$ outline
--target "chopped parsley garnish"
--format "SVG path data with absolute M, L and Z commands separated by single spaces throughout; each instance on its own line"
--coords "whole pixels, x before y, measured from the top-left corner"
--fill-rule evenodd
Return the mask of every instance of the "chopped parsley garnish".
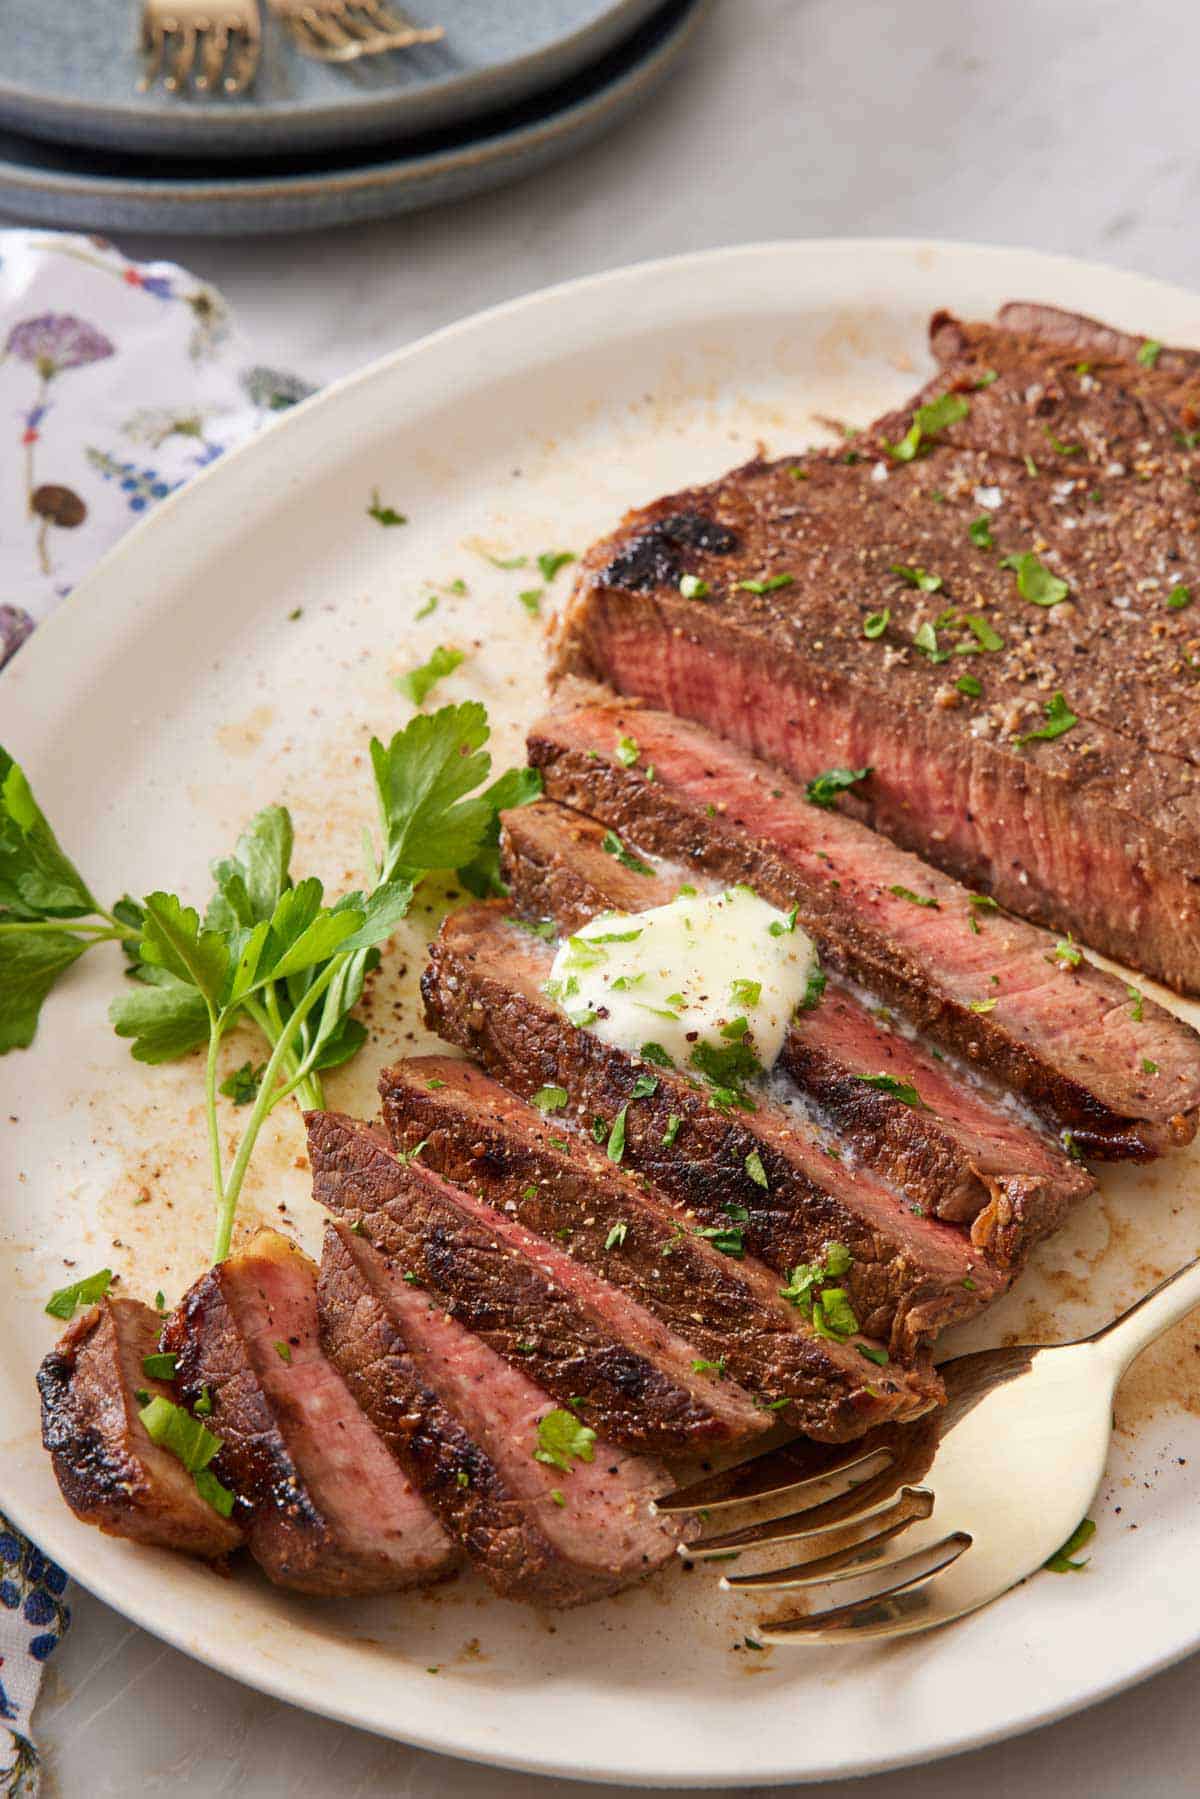
M 994 547 L 994 541 L 992 533 L 992 524 L 989 514 L 983 513 L 970 523 L 968 533 L 971 543 L 977 547 L 985 549 L 990 549 Z
M 535 1200 L 538 1196 L 538 1190 L 536 1185 L 531 1182 L 524 1187 L 521 1192 L 521 1198 L 527 1201 Z
M 992 896 L 972 893 L 968 895 L 969 915 L 970 928 L 974 934 L 981 934 L 981 927 L 976 916 L 977 911 L 999 911 L 998 904 Z
M 905 1105 L 917 1110 L 926 1110 L 930 1109 L 921 1098 L 915 1086 L 898 1080 L 884 1073 L 870 1076 L 861 1074 L 856 1077 L 865 1084 L 893 1097 Z
M 975 636 L 982 650 L 995 653 L 1003 648 L 1004 640 L 980 614 L 964 614 L 963 622 Z
M 1083 960 L 1082 952 L 1070 936 L 1065 940 L 1061 939 L 1056 942 L 1053 954 L 1059 963 L 1069 968 L 1077 968 Z
M 727 1226 L 710 1226 L 696 1229 L 693 1234 L 697 1237 L 709 1241 L 715 1249 L 733 1259 L 741 1259 L 744 1255 L 744 1237 L 740 1226 L 733 1224 Z
M 755 594 L 764 594 L 790 586 L 794 583 L 794 577 L 789 572 L 766 578 L 742 580 L 736 584 L 738 588 Z
M 584 1424 L 569 1410 L 558 1408 L 548 1413 L 539 1423 L 537 1430 L 538 1447 L 534 1452 L 534 1459 L 567 1473 L 571 1473 L 575 1459 L 588 1463 L 594 1461 L 596 1432 Z
M 997 1004 L 997 999 L 993 997 L 988 999 L 969 1002 L 969 1010 L 976 1014 L 987 1014 L 994 1010 Z
M 173 1353 L 152 1353 L 144 1357 L 142 1363 L 143 1373 L 148 1377 L 167 1381 L 174 1380 L 177 1364 L 177 1356 Z
M 1167 598 L 1166 603 L 1167 608 L 1173 610 L 1184 610 L 1192 604 L 1192 596 L 1190 588 L 1185 583 L 1178 583 L 1172 589 Z
M 225 1519 L 231 1516 L 235 1502 L 235 1494 L 224 1486 L 208 1467 L 194 1471 L 193 1477 L 196 1488 L 201 1497 Z
M 540 1087 L 533 1097 L 533 1102 L 539 1112 L 560 1112 L 567 1103 L 567 1087 Z
M 752 1007 L 757 1004 L 761 996 L 762 984 L 758 981 L 738 978 L 733 980 L 730 984 L 731 997 L 736 1004 Z
M 859 1326 L 844 1289 L 829 1284 L 848 1272 L 853 1260 L 850 1251 L 839 1242 L 827 1245 L 822 1262 L 798 1264 L 792 1269 L 788 1284 L 780 1289 L 781 1295 L 809 1318 L 819 1334 L 836 1340 L 856 1333 Z
M 265 1061 L 255 1066 L 248 1060 L 220 1083 L 218 1091 L 223 1095 L 232 1099 L 235 1106 L 242 1106 L 252 1103 L 257 1096 L 266 1067 Z
M 608 1121 L 598 1115 L 593 1118 L 591 1128 L 594 1141 L 602 1147 L 607 1141 L 610 1129 Z
M 210 1432 L 204 1424 L 180 1406 L 161 1396 L 155 1396 L 139 1411 L 139 1417 L 151 1440 L 171 1453 L 194 1478 L 202 1497 L 227 1518 L 232 1510 L 234 1497 L 208 1471 L 208 1465 L 222 1446 L 222 1439 Z M 200 1478 L 207 1473 L 207 1480 Z
M 690 573 L 682 576 L 679 582 L 679 591 L 682 597 L 690 599 L 704 599 L 710 595 L 710 587 L 708 582 L 702 578 Z
M 552 919 L 530 920 L 514 915 L 505 917 L 505 922 L 541 939 L 548 942 L 554 941 L 557 935 L 556 925 Z
M 414 615 L 415 620 L 419 621 L 431 615 L 437 609 L 439 602 L 437 595 L 430 595 Z
M 857 1347 L 860 1354 L 866 1359 L 876 1365 L 882 1366 L 888 1364 L 889 1358 L 888 1352 L 883 1346 L 864 1343 L 859 1343 Z
M 898 443 L 891 445 L 885 443 L 884 447 L 894 460 L 906 463 L 915 460 L 924 448 L 950 426 L 968 416 L 970 408 L 967 399 L 962 395 L 946 393 L 915 409 L 912 423 L 905 435 Z
M 407 517 L 381 501 L 379 489 L 375 488 L 372 493 L 371 503 L 367 510 L 367 514 L 382 526 L 388 527 L 405 525 L 408 521 Z
M 470 1477 L 466 1470 L 458 1469 L 455 1475 L 456 1485 L 461 1489 L 467 1489 L 470 1485 Z
M 1039 477 L 1039 469 L 1033 457 L 1027 453 L 1024 457 L 1024 463 L 1027 473 L 1033 478 Z
M 500 570 L 509 571 L 525 567 L 528 561 L 527 557 L 522 555 L 506 558 L 495 556 L 484 551 L 485 558 L 495 567 Z
M 574 553 L 567 551 L 544 551 L 537 556 L 537 563 L 545 581 L 552 582 L 560 570 L 576 560 Z
M 643 1074 L 637 1077 L 630 1095 L 631 1101 L 653 1096 L 657 1092 L 659 1083 L 655 1077 Z
M 802 1011 L 814 1010 L 821 1003 L 827 984 L 826 973 L 818 966 L 810 973 L 804 994 L 797 1008 Z
M 918 566 L 894 563 L 889 566 L 891 572 L 899 577 L 909 585 L 926 593 L 933 593 L 939 591 L 943 585 L 943 578 Z
M 113 1277 L 111 1270 L 105 1268 L 90 1276 L 86 1277 L 54 1292 L 44 1307 L 45 1313 L 62 1321 L 70 1320 L 79 1306 L 92 1306 L 107 1294 Z
M 949 660 L 949 652 L 939 649 L 936 628 L 932 622 L 924 621 L 913 634 L 912 641 L 914 647 L 921 653 L 927 656 L 932 663 L 939 664 Z
M 567 1502 L 564 1494 L 561 1489 L 555 1488 L 550 1490 L 549 1497 L 556 1506 L 565 1507 Z
M 891 616 L 890 609 L 885 609 L 879 612 L 871 613 L 864 618 L 862 628 L 864 637 L 870 640 L 875 640 L 882 636 L 887 629 Z
M 1032 550 L 1003 557 L 1000 566 L 1015 570 L 1018 591 L 1025 600 L 1044 608 L 1052 608 L 1067 599 L 1070 590 L 1068 582 L 1050 571 Z
M 642 1059 L 665 1069 L 673 1069 L 674 1064 L 671 1058 L 662 1045 L 655 1041 L 651 1040 L 641 1044 L 638 1054 Z
M 439 681 L 454 671 L 465 660 L 465 652 L 446 646 L 437 646 L 425 664 L 420 665 L 395 678 L 394 686 L 416 706 L 421 706 L 431 690 Z
M 1092 1519 L 1084 1518 L 1068 1540 L 1044 1564 L 1045 1569 L 1061 1574 L 1082 1571 L 1088 1564 L 1089 1557 L 1083 1560 L 1070 1559 L 1093 1538 L 1097 1527 Z M 1144 358 L 1139 353 L 1139 361 Z
M 653 876 L 654 871 L 651 866 L 639 858 L 625 846 L 619 836 L 609 829 L 603 837 L 601 847 L 607 853 L 615 857 L 620 864 L 631 871 L 646 876 Z
M 1141 1061 L 1141 1066 L 1142 1072 L 1151 1075 L 1157 1074 L 1160 1070 L 1158 1064 L 1149 1058 L 1143 1057 Z
M 725 1357 L 721 1356 L 718 1360 L 714 1361 L 703 1359 L 696 1359 L 692 1361 L 691 1366 L 692 1372 L 696 1374 L 713 1374 L 718 1377 L 723 1377 L 725 1370 Z
M 769 934 L 776 937 L 794 933 L 798 915 L 798 905 L 794 905 L 782 920 L 772 920 L 768 926 Z M 827 804 L 831 802 L 817 801 L 812 803 Z
M 1136 359 L 1140 366 L 1153 369 L 1156 365 L 1163 348 L 1162 342 L 1151 339 L 1146 339 L 1141 345 L 1137 353 Z
M 1079 722 L 1077 716 L 1069 708 L 1061 691 L 1056 691 L 1044 707 L 1047 722 L 1042 726 L 1014 738 L 1015 744 L 1020 747 L 1034 740 L 1053 740 L 1064 734 Z
M 747 1173 L 754 1183 L 766 1190 L 770 1186 L 760 1154 L 756 1149 L 746 1155 L 744 1165 Z
M 195 1416 L 200 1417 L 206 1417 L 211 1415 L 213 1410 L 213 1402 L 209 1388 L 206 1383 L 201 1389 L 200 1397 L 196 1400 L 192 1409 Z M 147 1395 L 146 1403 L 148 1403 L 149 1395 Z
M 893 896 L 927 909 L 940 909 L 940 902 L 933 897 L 919 895 L 903 885 L 891 885 L 888 890 Z
M 981 682 L 974 675 L 964 674 L 956 679 L 955 686 L 957 691 L 969 697 L 976 698 L 981 697 L 983 691 Z
M 1127 985 L 1126 994 L 1132 1003 L 1130 1016 L 1134 1022 L 1142 1022 L 1144 1014 L 1144 996 L 1138 989 Z
M 278 1340 L 274 1342 L 273 1346 L 281 1361 L 288 1365 L 292 1363 L 292 1351 L 290 1346 L 286 1340 Z
M 838 794 L 867 779 L 873 771 L 870 765 L 856 770 L 843 767 L 836 767 L 823 772 L 808 782 L 805 789 L 805 798 L 811 804 L 826 809 L 833 809 Z
M 639 746 L 634 738 L 627 736 L 623 736 L 618 741 L 615 753 L 618 761 L 625 767 L 632 767 L 637 763 L 640 753 Z
M 743 1015 L 724 1023 L 720 1028 L 720 1033 L 723 1038 L 733 1041 L 739 1040 L 747 1035 L 749 1031 L 749 1020 Z
M 545 590 L 541 588 L 532 588 L 519 591 L 517 598 L 524 609 L 531 617 L 540 617 L 541 605 Z
M 623 1158 L 625 1146 L 626 1120 L 628 1107 L 625 1105 L 620 1108 L 613 1122 L 607 1139 L 606 1152 L 609 1160 L 615 1164 L 619 1164 Z
M 1066 443 L 1058 439 L 1049 425 L 1043 425 L 1042 430 L 1055 454 L 1067 457 L 1075 456 L 1081 453 L 1081 446 L 1077 444 Z
M 669 1116 L 666 1129 L 662 1138 L 662 1145 L 669 1148 L 673 1146 L 677 1137 L 681 1122 L 680 1115 L 673 1113 Z
M 628 1233 L 628 1224 L 624 1221 L 618 1221 L 612 1226 L 605 1239 L 604 1248 L 607 1251 L 624 1244 Z
M 692 1047 L 689 1059 L 691 1065 L 715 1088 L 728 1097 L 726 1103 L 735 1104 L 746 1110 L 754 1110 L 742 1093 L 743 1083 L 763 1075 L 762 1063 L 744 1040 L 737 1040 L 720 1047 L 701 1042 Z
M 974 382 L 974 387 L 978 390 L 986 389 L 1000 378 L 997 370 L 988 369 L 981 372 Z

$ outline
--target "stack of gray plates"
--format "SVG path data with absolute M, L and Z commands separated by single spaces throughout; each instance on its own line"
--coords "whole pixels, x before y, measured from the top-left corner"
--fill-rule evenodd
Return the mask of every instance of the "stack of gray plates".
M 138 0 L 39 0 L 8 23 L 0 66 L 0 212 L 13 220 L 83 228 L 218 233 L 288 231 L 381 217 L 481 191 L 541 167 L 592 140 L 643 102 L 689 41 L 709 0 L 411 0 L 405 16 L 446 29 L 443 41 L 339 66 L 303 58 L 265 7 L 263 58 L 254 90 L 245 96 L 205 98 L 138 90 L 134 35 Z

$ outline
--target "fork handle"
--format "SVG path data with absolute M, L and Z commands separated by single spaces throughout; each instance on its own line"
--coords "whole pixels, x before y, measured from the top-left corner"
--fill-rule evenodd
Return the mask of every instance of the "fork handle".
M 1200 1306 L 1200 1257 L 1197 1257 L 1161 1282 L 1125 1312 L 1086 1340 L 1104 1346 L 1112 1366 L 1115 1380 L 1119 1380 L 1133 1360 L 1170 1328 Z

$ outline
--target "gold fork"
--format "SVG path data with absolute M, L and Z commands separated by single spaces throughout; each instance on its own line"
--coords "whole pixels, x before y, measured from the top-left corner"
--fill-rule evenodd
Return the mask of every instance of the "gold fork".
M 445 36 L 442 26 L 421 26 L 382 5 L 381 0 L 269 0 L 273 11 L 285 24 L 297 48 L 305 55 L 320 60 L 342 63 L 363 57 L 439 41 Z
M 261 49 L 261 24 L 257 0 L 143 0 L 140 39 L 144 62 L 137 89 L 147 91 L 165 68 L 164 85 L 170 92 L 180 92 L 190 83 L 202 95 L 218 90 L 230 95 L 245 92 L 255 80 Z
M 725 1574 L 721 1586 L 733 1592 L 759 1594 L 820 1587 L 833 1600 L 835 1583 L 862 1583 L 849 1602 L 761 1622 L 756 1637 L 768 1644 L 859 1642 L 911 1635 L 977 1610 L 1043 1566 L 1076 1534 L 1102 1477 L 1111 1434 L 1113 1394 L 1129 1365 L 1146 1347 L 1200 1304 L 1200 1261 L 1197 1257 L 1096 1334 L 1070 1345 L 989 1350 L 956 1358 L 941 1367 L 949 1399 L 945 1407 L 908 1426 L 888 1426 L 838 1451 L 799 1440 L 678 1490 L 658 1501 L 658 1511 L 704 1515 L 754 1507 L 753 1522 L 703 1536 L 679 1551 L 690 1560 L 729 1559 L 753 1550 L 803 1543 L 805 1558 L 785 1566 Z

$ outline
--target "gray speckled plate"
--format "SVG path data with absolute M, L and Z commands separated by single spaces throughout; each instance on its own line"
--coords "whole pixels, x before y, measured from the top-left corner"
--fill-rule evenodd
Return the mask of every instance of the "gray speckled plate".
M 644 101 L 690 39 L 711 0 L 672 0 L 625 45 L 602 59 L 586 76 L 560 86 L 536 103 L 488 117 L 465 142 L 455 133 L 428 134 L 399 159 L 386 154 L 335 164 L 284 162 L 267 171 L 260 165 L 224 165 L 219 176 L 197 176 L 191 164 L 158 164 L 148 177 L 139 158 L 82 153 L 0 132 L 0 213 L 41 224 L 95 229 L 225 235 L 279 233 L 366 221 L 473 194 L 534 171 L 593 140 Z
M 264 53 L 256 89 L 245 97 L 201 100 L 168 94 L 161 86 L 144 95 L 135 92 L 139 66 L 134 50 L 137 0 L 0 0 L 0 124 L 39 139 L 101 148 L 195 156 L 249 156 L 353 146 L 447 127 L 520 102 L 577 74 L 646 22 L 659 0 L 410 0 L 408 17 L 445 26 L 445 41 L 338 67 L 299 56 L 276 19 L 264 18 Z

